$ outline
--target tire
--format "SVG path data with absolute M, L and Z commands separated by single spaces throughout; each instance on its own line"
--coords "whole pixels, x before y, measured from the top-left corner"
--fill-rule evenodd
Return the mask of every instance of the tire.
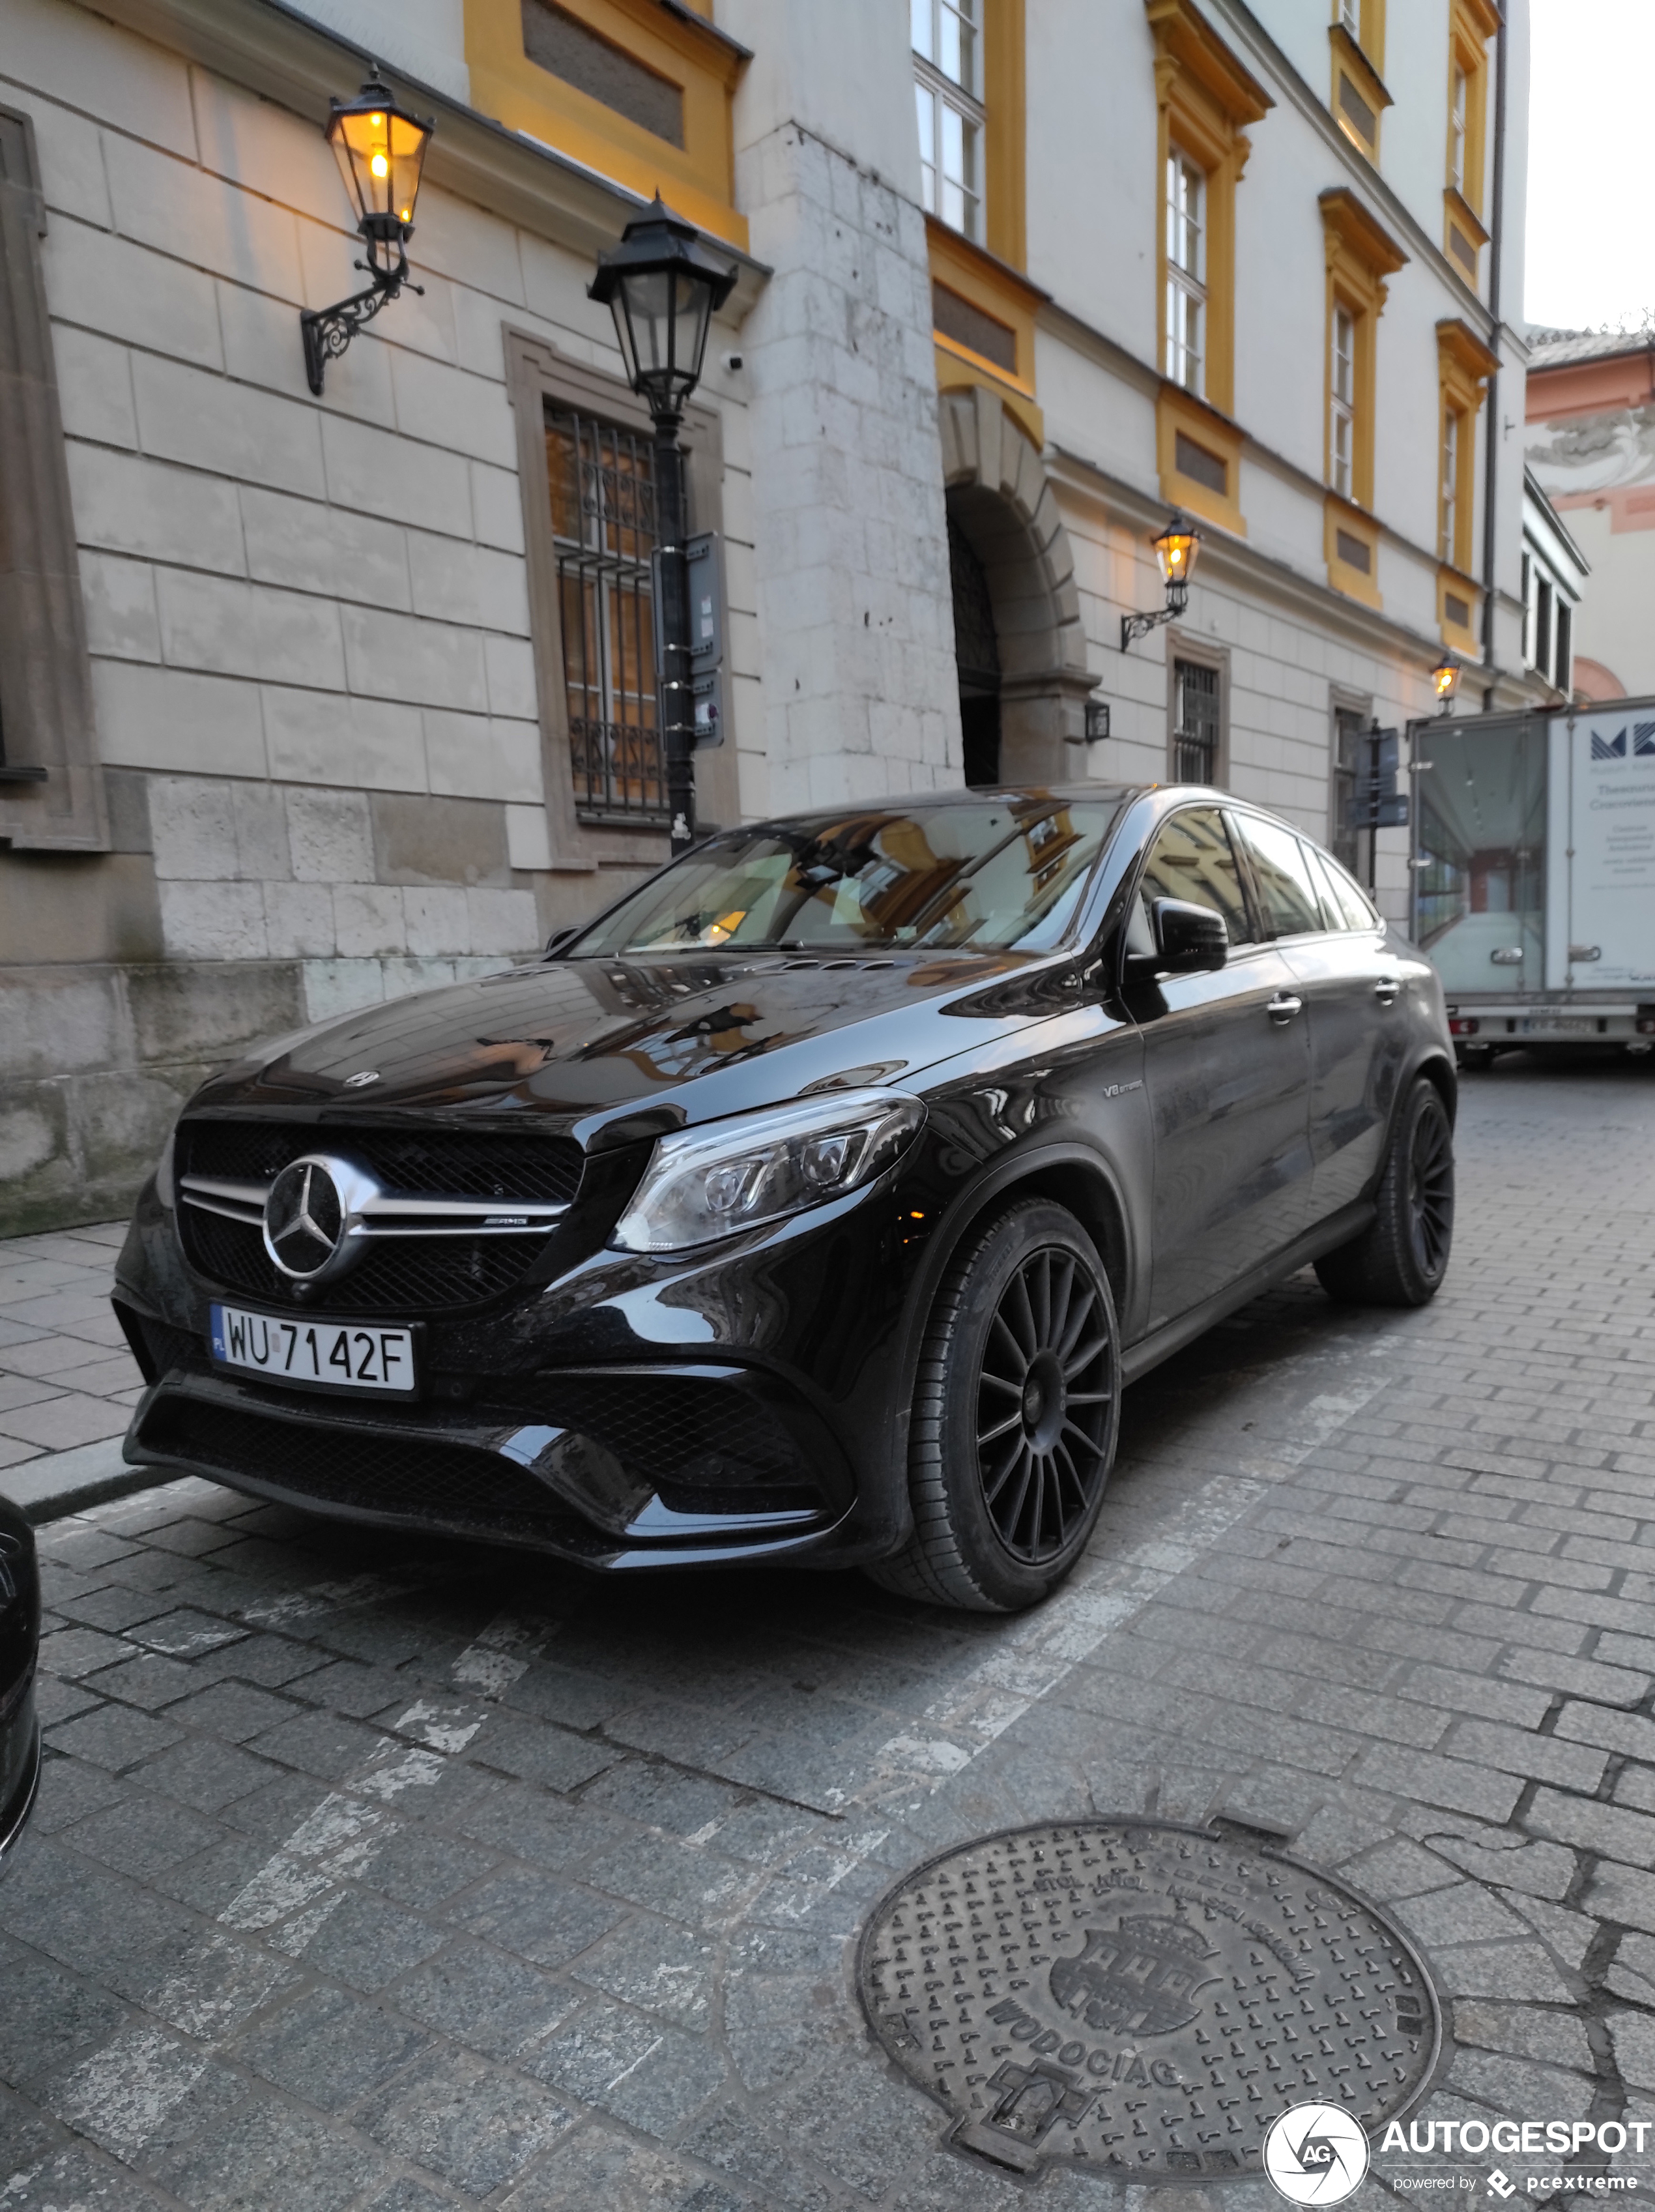
M 972 1611 L 1007 1613 L 1039 1604 L 1069 1573 L 1092 1534 L 1115 1453 L 1121 1391 L 1118 1332 L 1109 1282 L 1094 1246 L 1072 1215 L 1054 1203 L 1033 1198 L 1018 1202 L 970 1236 L 938 1290 L 919 1357 L 910 1429 L 909 1473 L 915 1529 L 901 1552 L 865 1571 L 881 1586 L 906 1597 Z
M 1315 1261 L 1316 1272 L 1327 1294 L 1339 1303 L 1396 1307 L 1422 1307 L 1435 1295 L 1446 1273 L 1452 1241 L 1454 1201 L 1454 1169 L 1451 1122 L 1440 1096 L 1430 1081 L 1421 1078 L 1412 1087 L 1394 1121 L 1375 1198 L 1376 1218 L 1363 1235 Z

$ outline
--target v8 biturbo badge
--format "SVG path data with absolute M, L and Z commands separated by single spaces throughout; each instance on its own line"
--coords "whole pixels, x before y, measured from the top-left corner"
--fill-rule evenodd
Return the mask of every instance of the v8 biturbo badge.
M 1428 2085 L 1440 2045 L 1438 2006 L 1422 1962 L 1406 1937 L 1368 1902 L 1294 1859 L 1204 1830 L 1123 1818 L 1010 1831 L 959 1848 L 918 1869 L 884 1898 L 864 1933 L 858 1966 L 861 1997 L 874 2035 L 898 2067 L 952 2114 L 951 2143 L 1028 2175 L 1052 2159 L 1155 2184 L 1259 2175 L 1269 2127 L 1287 2107 L 1319 2100 L 1369 2129 L 1405 2111 Z

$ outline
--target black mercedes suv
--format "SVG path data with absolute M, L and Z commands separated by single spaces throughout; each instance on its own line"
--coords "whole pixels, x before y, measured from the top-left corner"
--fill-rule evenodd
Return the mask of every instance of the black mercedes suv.
M 1203 788 L 1089 787 L 941 793 L 775 820 L 712 837 L 525 968 L 356 1012 L 283 1040 L 209 1080 L 187 1105 L 138 1204 L 118 1267 L 116 1308 L 149 1385 L 130 1425 L 126 1455 L 357 1522 L 484 1537 L 616 1571 L 760 1560 L 861 1566 L 898 1591 L 965 1607 L 1009 1610 L 1041 1599 L 1085 1547 L 1111 1468 L 1122 1387 L 1260 1291 L 1311 1261 L 1333 1297 L 1417 1305 L 1443 1280 L 1452 1225 L 1454 1063 L 1436 976 L 1336 862 L 1281 820 Z

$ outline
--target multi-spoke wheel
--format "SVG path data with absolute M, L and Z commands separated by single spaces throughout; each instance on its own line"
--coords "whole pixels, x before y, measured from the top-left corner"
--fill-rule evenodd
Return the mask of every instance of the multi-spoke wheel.
M 1316 1261 L 1317 1273 L 1328 1294 L 1343 1303 L 1409 1306 L 1422 1305 L 1434 1297 L 1446 1276 L 1452 1243 L 1454 1206 L 1454 1169 L 1452 1128 L 1446 1107 L 1436 1088 L 1423 1078 L 1415 1084 L 1395 1119 L 1375 1198 L 1375 1219 L 1360 1237 Z
M 916 1529 L 902 1553 L 870 1571 L 886 1588 L 977 1610 L 1013 1610 L 1039 1601 L 1076 1563 L 1095 1521 L 1115 1449 L 1120 1382 L 1117 1321 L 1107 1278 L 1092 1242 L 1066 1210 L 1040 1199 L 1016 1203 L 969 1241 L 939 1290 L 919 1363 L 910 1437 L 910 1478 Z

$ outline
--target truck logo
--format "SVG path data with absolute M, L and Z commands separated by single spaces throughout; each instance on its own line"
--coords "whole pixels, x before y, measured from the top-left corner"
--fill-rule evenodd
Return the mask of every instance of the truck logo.
M 1610 739 L 1595 732 L 1591 735 L 1591 758 L 1596 762 L 1627 757 L 1627 732 L 1624 728 Z
M 1633 749 L 1634 755 L 1655 757 L 1655 720 L 1634 724 L 1633 728 Z

